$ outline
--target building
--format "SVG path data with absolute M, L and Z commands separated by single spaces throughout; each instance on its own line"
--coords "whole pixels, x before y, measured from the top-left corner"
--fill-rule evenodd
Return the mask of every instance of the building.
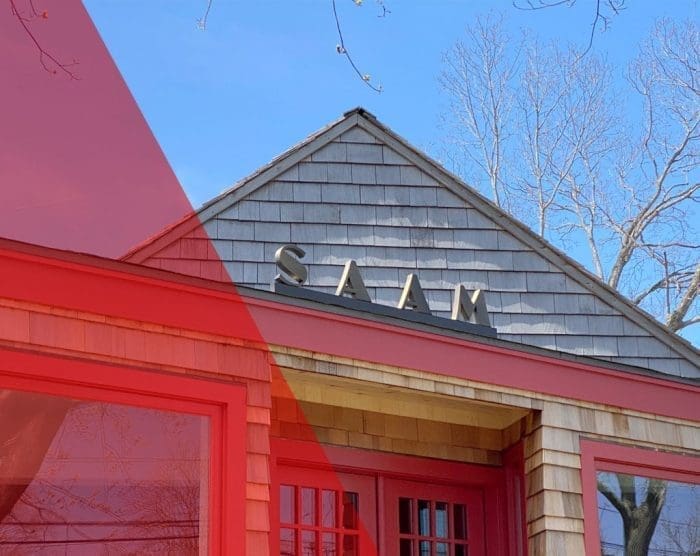
M 106 543 L 131 553 L 490 555 L 623 553 L 622 511 L 645 513 L 657 519 L 653 544 L 694 529 L 700 503 L 700 353 L 433 162 L 360 108 L 305 140 L 198 211 L 132 251 L 120 262 L 6 241 L 0 243 L 4 286 L 0 292 L 1 414 L 14 408 L 14 416 L 0 438 L 4 484 L 0 493 L 0 543 L 15 551 L 87 553 Z M 630 527 L 627 542 L 646 548 L 642 527 Z M 335 295 L 343 271 L 354 297 Z M 464 300 L 451 319 L 456 285 Z M 404 291 L 405 308 L 395 308 Z

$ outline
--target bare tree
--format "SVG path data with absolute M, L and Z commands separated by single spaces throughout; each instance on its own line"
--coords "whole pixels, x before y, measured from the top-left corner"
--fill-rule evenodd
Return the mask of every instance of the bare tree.
M 638 489 L 635 483 L 635 477 L 617 473 L 615 477 L 619 487 L 619 494 L 602 478 L 598 478 L 598 489 L 619 513 L 622 519 L 624 540 L 624 555 L 629 556 L 644 556 L 648 554 L 650 545 L 665 501 L 667 486 L 665 481 L 657 479 L 647 479 L 643 497 L 638 496 Z
M 505 33 L 502 19 L 492 15 L 479 19 L 446 56 L 441 83 L 450 103 L 445 119 L 448 123 L 448 157 L 456 162 L 455 168 L 486 191 L 497 205 L 510 208 L 540 234 L 566 250 L 573 244 L 587 245 L 593 273 L 663 320 L 673 332 L 700 321 L 696 304 L 700 275 L 697 217 L 697 204 L 700 199 L 700 40 L 696 23 L 659 22 L 624 76 L 616 81 L 613 69 L 601 58 L 575 49 L 543 44 L 527 34 L 515 41 Z
M 487 17 L 480 19 L 467 29 L 466 40 L 457 42 L 444 59 L 446 70 L 441 74 L 440 83 L 450 98 L 450 108 L 445 119 L 454 148 L 465 156 L 467 162 L 475 165 L 479 172 L 488 182 L 491 195 L 495 203 L 500 206 L 505 200 L 503 196 L 507 181 L 504 175 L 504 155 L 508 147 L 510 130 L 507 125 L 510 121 L 515 97 L 511 86 L 519 63 L 517 49 L 511 49 L 510 39 L 503 30 L 503 16 L 492 14 Z

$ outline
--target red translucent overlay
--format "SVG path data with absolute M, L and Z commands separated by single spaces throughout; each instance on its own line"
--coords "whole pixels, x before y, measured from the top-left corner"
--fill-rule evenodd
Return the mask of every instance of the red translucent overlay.
M 81 2 L 77 0 L 9 0 L 0 11 L 0 192 L 0 236 L 46 246 L 116 258 L 193 211 L 190 204 Z M 11 416 L 0 423 L 4 451 L 0 460 L 0 537 L 0 553 L 92 554 L 107 553 L 206 553 L 206 523 L 221 516 L 207 515 L 209 489 L 207 427 L 205 418 L 111 404 L 73 400 L 5 390 L 0 383 L 0 416 Z M 244 303 L 230 318 L 230 334 L 266 343 Z M 279 370 L 273 364 L 270 379 L 277 382 L 278 395 L 294 399 Z M 306 455 L 317 461 L 327 459 L 319 443 Z M 339 492 L 343 489 L 338 479 L 329 489 Z M 79 287 L 54 282 L 53 289 Z M 207 238 L 202 228 L 190 235 Z M 213 275 L 228 276 L 220 262 L 221 269 Z M 248 546 L 247 553 L 256 554 L 256 547 Z M 309 426 L 306 438 L 315 438 Z
M 13 419 L 0 422 L 0 438 L 13 446 L 3 457 L 0 479 L 0 554 L 55 554 L 76 555 L 105 553 L 118 554 L 205 554 L 207 546 L 207 515 L 209 476 L 209 423 L 207 417 L 103 402 L 87 402 L 62 397 L 7 390 L 2 390 L 0 396 L 4 404 L 13 406 Z

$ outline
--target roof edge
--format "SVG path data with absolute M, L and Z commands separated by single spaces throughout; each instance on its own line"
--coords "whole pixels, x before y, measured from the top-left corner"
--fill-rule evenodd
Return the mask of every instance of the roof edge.
M 332 306 L 312 300 L 285 296 L 269 291 L 235 285 L 231 282 L 222 282 L 150 267 L 126 261 L 112 259 L 92 254 L 59 249 L 0 237 L 0 255 L 5 251 L 15 256 L 45 259 L 54 265 L 74 265 L 88 272 L 103 272 L 121 274 L 127 277 L 168 283 L 173 287 L 190 287 L 213 295 L 234 294 L 238 297 L 259 300 L 289 306 L 304 307 L 324 313 L 345 315 L 361 319 L 385 323 L 405 329 L 414 329 L 473 343 L 500 347 L 514 351 L 551 358 L 572 363 L 585 365 L 700 388 L 700 378 L 683 377 L 588 356 L 567 353 L 505 340 L 439 328 L 426 323 L 410 322 L 390 316 L 373 314 L 346 307 Z
M 657 339 L 700 368 L 700 351 L 685 339 L 671 331 L 662 323 L 605 283 L 583 266 L 509 214 L 386 125 L 381 122 L 370 112 L 359 106 L 343 112 L 343 116 L 309 135 L 305 139 L 291 147 L 251 174 L 243 178 L 189 215 L 133 248 L 123 256 L 122 260 L 134 263 L 141 263 L 177 239 L 201 226 L 204 221 L 229 207 L 274 179 L 318 149 L 324 146 L 353 126 L 357 125 L 412 162 L 464 201 L 472 205 L 547 259 L 573 280 L 611 305 Z
M 360 118 L 377 120 L 374 116 L 359 106 L 345 113 L 342 117 L 314 132 L 298 143 L 278 155 L 266 164 L 228 188 L 193 212 L 127 251 L 120 259 L 136 263 L 141 263 L 177 239 L 201 226 L 211 216 L 228 208 L 245 196 L 250 194 L 274 179 L 296 164 L 358 123 Z
M 537 252 L 544 256 L 554 264 L 566 275 L 607 302 L 663 343 L 677 351 L 697 366 L 700 366 L 700 351 L 687 340 L 674 333 L 654 317 L 633 303 L 621 293 L 606 284 L 582 265 L 570 257 L 484 196 L 426 154 L 415 147 L 411 143 L 375 118 L 359 119 L 360 127 L 388 145 L 444 185 L 463 200 L 471 204 Z

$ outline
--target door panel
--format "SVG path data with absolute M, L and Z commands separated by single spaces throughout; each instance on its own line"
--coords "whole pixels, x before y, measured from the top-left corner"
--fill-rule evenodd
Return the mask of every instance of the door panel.
M 374 477 L 366 475 L 332 472 L 324 470 L 281 465 L 278 469 L 277 491 L 279 511 L 279 555 L 284 556 L 373 556 L 377 553 L 376 546 L 376 483 Z
M 388 556 L 480 556 L 485 554 L 484 541 L 484 504 L 482 489 L 442 485 L 413 481 L 386 479 L 384 487 L 384 553 Z

